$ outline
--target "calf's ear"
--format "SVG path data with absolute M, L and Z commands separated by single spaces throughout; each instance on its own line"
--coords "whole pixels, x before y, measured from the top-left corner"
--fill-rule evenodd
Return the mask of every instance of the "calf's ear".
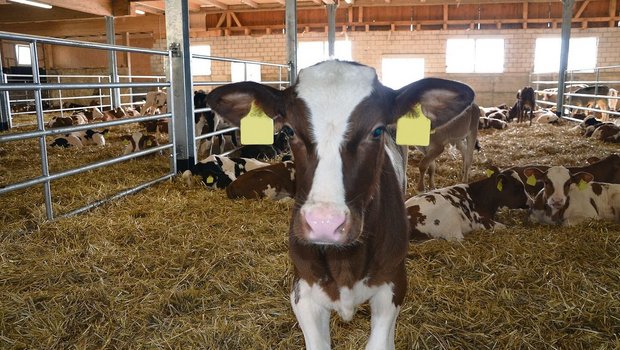
M 465 112 L 472 105 L 475 95 L 474 91 L 467 85 L 456 81 L 434 78 L 425 78 L 410 84 L 396 91 L 393 118 L 392 122 L 394 122 L 400 117 L 412 110 L 415 105 L 419 103 L 425 116 L 431 120 L 431 128 L 436 128 L 446 123 Z
M 213 110 L 223 118 L 237 126 L 240 124 L 240 119 L 246 116 L 249 112 L 253 103 L 265 112 L 269 116 L 273 118 L 282 113 L 282 96 L 283 92 L 274 88 L 254 82 L 242 82 L 225 85 L 217 88 L 211 91 L 207 96 L 207 103 L 210 107 Z

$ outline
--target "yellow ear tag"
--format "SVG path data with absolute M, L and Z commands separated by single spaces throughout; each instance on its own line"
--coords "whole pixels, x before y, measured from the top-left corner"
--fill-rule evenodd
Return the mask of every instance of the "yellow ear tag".
M 428 146 L 430 142 L 431 126 L 431 121 L 424 115 L 420 104 L 419 103 L 414 106 L 412 110 L 400 117 L 397 122 L 396 139 L 396 143 L 400 145 Z
M 578 188 L 581 190 L 585 190 L 587 187 L 588 183 L 582 179 L 581 178 L 578 184 Z
M 486 169 L 488 170 L 485 170 L 485 175 L 486 173 L 487 177 L 491 177 L 494 173 L 494 171 L 490 169 Z
M 503 183 L 501 179 L 500 179 L 497 184 L 497 188 L 499 192 L 500 190 L 500 193 L 503 189 Z
M 256 106 L 254 102 L 252 102 L 251 108 L 247 115 L 240 120 L 240 125 L 241 143 L 245 145 L 271 145 L 274 141 L 274 128 L 273 119 L 268 116 L 260 107 Z
M 206 183 L 209 185 L 213 183 L 214 183 L 214 179 L 213 176 L 208 176 L 206 180 Z
M 535 176 L 533 175 L 529 175 L 531 176 L 528 176 L 526 183 L 531 186 L 535 186 L 537 181 Z

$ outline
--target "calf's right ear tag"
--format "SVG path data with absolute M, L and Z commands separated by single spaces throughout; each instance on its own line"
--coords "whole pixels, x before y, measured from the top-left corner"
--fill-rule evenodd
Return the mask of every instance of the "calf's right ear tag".
M 247 115 L 240 120 L 240 125 L 241 143 L 245 145 L 271 145 L 274 141 L 274 128 L 273 119 L 268 116 L 262 109 L 253 102 L 252 103 L 251 108 Z
M 535 186 L 537 181 L 534 175 L 531 175 L 527 177 L 527 181 L 526 183 L 531 186 Z
M 396 129 L 396 143 L 399 145 L 426 146 L 430 145 L 431 122 L 429 118 L 424 115 L 420 104 L 418 103 L 407 113 L 398 119 Z

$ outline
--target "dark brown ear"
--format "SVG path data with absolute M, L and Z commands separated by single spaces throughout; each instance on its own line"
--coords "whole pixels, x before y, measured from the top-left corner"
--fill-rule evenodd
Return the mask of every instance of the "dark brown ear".
M 572 175 L 572 178 L 573 182 L 578 184 L 582 180 L 588 183 L 594 180 L 594 176 L 591 174 L 587 172 L 580 172 Z
M 524 175 L 527 177 L 534 176 L 539 182 L 543 178 L 545 173 L 540 170 L 540 169 L 533 167 L 528 167 L 523 170 Z
M 436 128 L 444 124 L 465 112 L 472 105 L 475 95 L 474 91 L 467 85 L 456 81 L 434 78 L 425 78 L 410 84 L 396 91 L 395 105 L 394 107 L 393 122 L 403 115 L 410 111 L 415 104 L 420 103 L 424 114 L 431 120 L 431 127 Z
M 211 109 L 228 121 L 238 126 L 241 118 L 247 115 L 250 110 L 252 102 L 262 109 L 267 115 L 273 118 L 279 115 L 283 116 L 283 105 L 282 100 L 283 92 L 274 88 L 254 82 L 241 82 L 226 85 L 216 88 L 207 95 L 207 103 Z

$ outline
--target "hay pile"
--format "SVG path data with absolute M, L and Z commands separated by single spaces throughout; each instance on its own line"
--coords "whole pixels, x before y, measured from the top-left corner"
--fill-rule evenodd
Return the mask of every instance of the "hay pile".
M 169 348 L 187 349 L 303 349 L 303 338 L 288 302 L 292 269 L 287 255 L 287 232 L 290 204 L 268 201 L 228 200 L 223 192 L 210 191 L 202 187 L 187 188 L 181 180 L 175 180 L 156 186 L 83 215 L 31 227 L 29 231 L 1 227 L 0 240 L 0 348 L 30 349 Z M 540 349 L 611 349 L 620 347 L 620 224 L 594 222 L 573 228 L 545 227 L 527 223 L 522 211 L 504 211 L 499 220 L 513 226 L 509 231 L 472 233 L 463 243 L 431 241 L 418 245 L 411 244 L 408 262 L 409 289 L 396 329 L 396 349 L 495 349 L 517 348 Z M 580 164 L 588 157 L 620 152 L 618 145 L 608 145 L 568 133 L 569 126 L 542 125 L 530 127 L 513 126 L 505 131 L 482 131 L 481 143 L 485 153 L 475 155 L 474 177 L 481 176 L 486 165 L 493 164 L 503 167 L 519 163 Z M 364 305 L 350 324 L 335 316 L 331 319 L 333 349 L 361 349 L 369 334 L 369 308 Z M 444 153 L 439 162 L 437 184 L 443 187 L 457 182 L 461 162 Z M 417 179 L 417 168 L 409 168 L 411 193 Z M 420 154 L 413 153 L 410 164 L 414 165 Z

